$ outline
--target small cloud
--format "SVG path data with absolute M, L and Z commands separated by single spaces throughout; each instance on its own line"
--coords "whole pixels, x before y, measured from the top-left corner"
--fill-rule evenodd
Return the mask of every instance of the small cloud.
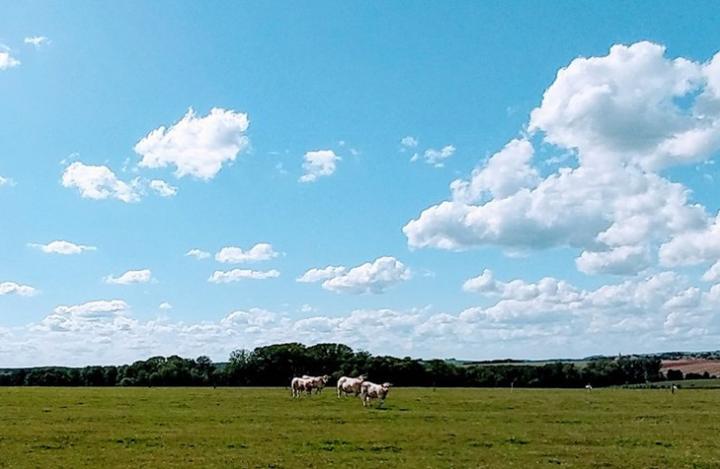
M 124 285 L 147 283 L 152 280 L 152 275 L 150 269 L 145 269 L 141 270 L 130 270 L 117 277 L 110 275 L 104 278 L 105 283 L 111 284 Z
M 267 271 L 257 271 L 246 269 L 235 269 L 228 271 L 215 271 L 208 280 L 208 282 L 220 284 L 221 283 L 227 283 L 236 282 L 245 279 L 262 280 L 280 277 L 280 272 L 274 269 Z
M 71 255 L 78 254 L 89 251 L 95 251 L 97 247 L 76 244 L 65 240 L 56 240 L 44 245 L 42 244 L 33 243 L 27 244 L 31 247 L 39 249 L 45 253 L 52 254 Z
M 303 169 L 306 173 L 299 178 L 299 182 L 315 182 L 318 178 L 332 175 L 336 169 L 336 163 L 342 159 L 331 150 L 320 150 L 318 151 L 308 151 L 304 156 Z
M 4 51 L 1 45 L 0 48 L 0 71 L 5 70 L 19 66 L 21 63 L 20 61 L 12 56 L 10 50 L 6 48 Z
M 174 307 L 168 302 L 164 302 L 159 305 L 159 309 L 166 311 L 170 310 Z
M 0 177 L 0 187 L 7 186 L 7 187 L 11 187 L 15 185 L 15 181 L 13 179 L 1 176 Z
M 222 248 L 215 256 L 215 258 L 218 262 L 225 263 L 233 263 L 256 262 L 269 260 L 278 257 L 280 254 L 274 250 L 271 244 L 267 243 L 258 243 L 248 250 L 246 251 L 238 247 L 231 246 Z
M 193 257 L 199 260 L 208 258 L 212 255 L 210 253 L 199 249 L 191 249 L 184 255 L 187 256 Z
M 177 193 L 177 187 L 172 186 L 166 182 L 162 180 L 152 180 L 150 183 L 150 188 L 162 197 L 174 197 Z
M 32 36 L 30 37 L 25 37 L 24 39 L 24 43 L 27 44 L 31 45 L 38 49 L 42 46 L 49 44 L 50 44 L 50 40 L 47 37 L 43 36 Z
M 412 149 L 417 147 L 419 142 L 418 141 L 415 137 L 409 136 L 405 136 L 407 137 L 402 138 L 400 142 L 403 151 L 406 149 Z
M 13 282 L 0 282 L 0 296 L 5 295 L 32 296 L 36 294 L 37 290 L 32 287 L 27 285 L 23 285 Z

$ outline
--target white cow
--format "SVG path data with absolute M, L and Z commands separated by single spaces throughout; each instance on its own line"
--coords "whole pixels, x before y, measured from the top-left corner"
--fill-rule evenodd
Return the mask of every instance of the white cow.
M 587 384 L 585 387 L 586 390 L 588 391 L 592 391 L 593 388 L 591 384 Z
M 312 389 L 314 389 L 316 394 L 321 393 L 324 388 L 329 380 L 330 377 L 328 375 L 316 376 L 302 375 L 302 379 L 310 380 Z
M 312 378 L 302 378 L 294 377 L 291 382 L 291 393 L 292 397 L 296 398 L 300 397 L 303 391 L 310 395 L 314 387 Z
M 361 391 L 361 385 L 366 379 L 366 375 L 360 375 L 359 377 L 355 378 L 344 376 L 340 377 L 337 382 L 337 397 L 339 398 L 344 395 L 345 396 L 352 394 L 355 396 L 359 395 Z
M 382 406 L 392 384 L 387 382 L 380 384 L 376 384 L 368 381 L 364 381 L 361 386 L 361 392 L 360 396 L 364 406 L 368 405 L 372 399 L 379 399 Z

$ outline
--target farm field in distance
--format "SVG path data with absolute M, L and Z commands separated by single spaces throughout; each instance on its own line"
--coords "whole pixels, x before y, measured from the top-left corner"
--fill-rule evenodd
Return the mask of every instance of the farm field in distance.
M 455 388 L 393 388 L 383 409 L 364 409 L 357 398 L 338 399 L 330 387 L 321 395 L 292 400 L 286 388 L 26 388 L 0 388 L 0 467 L 318 467 L 363 461 L 395 467 L 528 467 L 720 467 L 720 390 L 684 390 L 672 395 L 666 390 L 596 389 L 590 392 L 584 390 Z

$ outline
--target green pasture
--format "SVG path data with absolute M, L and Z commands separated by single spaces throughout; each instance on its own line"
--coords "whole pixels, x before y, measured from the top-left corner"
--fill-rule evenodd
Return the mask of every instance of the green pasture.
M 371 467 L 451 468 L 456 467 L 517 467 L 720 468 L 720 390 L 681 390 L 674 395 L 666 390 L 597 389 L 590 392 L 583 390 L 393 388 L 384 408 L 363 408 L 357 398 L 336 398 L 332 391 L 293 401 L 288 390 L 277 388 L 36 388 L 0 388 L 0 468 L 103 467 L 334 467 L 345 467 L 365 461 Z

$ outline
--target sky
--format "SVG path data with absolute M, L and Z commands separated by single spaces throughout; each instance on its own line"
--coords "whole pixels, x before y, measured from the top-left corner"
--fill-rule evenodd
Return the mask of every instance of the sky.
M 720 32 L 715 22 L 718 6 L 703 2 L 515 2 L 169 2 L 24 2 L 0 2 L 0 366 L 119 364 L 156 355 L 208 356 L 224 361 L 232 350 L 290 341 L 306 343 L 339 342 L 376 354 L 461 359 L 583 357 L 587 355 L 717 349 L 720 337 L 720 167 Z

